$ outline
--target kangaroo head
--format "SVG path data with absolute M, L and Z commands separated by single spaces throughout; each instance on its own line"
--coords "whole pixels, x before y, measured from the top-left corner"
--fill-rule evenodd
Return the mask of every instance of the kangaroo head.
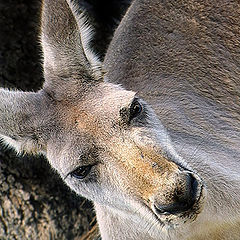
M 42 42 L 44 57 L 44 68 L 45 82 L 42 90 L 36 93 L 9 92 L 5 90 L 1 90 L 7 100 L 4 104 L 4 110 L 8 109 L 11 116 L 2 120 L 9 123 L 7 130 L 0 127 L 1 134 L 6 141 L 17 149 L 45 153 L 52 167 L 56 170 L 71 189 L 100 205 L 104 206 L 114 212 L 139 221 L 155 224 L 157 228 L 163 225 L 171 225 L 183 223 L 195 219 L 202 205 L 203 197 L 203 184 L 201 180 L 172 149 L 170 140 L 165 129 L 150 106 L 134 92 L 125 90 L 121 86 L 112 84 L 104 76 L 101 64 L 87 46 L 89 30 L 75 5 L 71 2 L 45 0 L 43 5 L 42 24 Z
M 171 148 L 171 143 L 163 127 L 151 108 L 141 99 L 132 92 L 106 82 L 98 82 L 92 89 L 88 96 L 80 97 L 78 101 L 69 102 L 68 100 L 57 102 L 53 100 L 48 105 L 56 118 L 51 120 L 52 124 L 47 143 L 47 157 L 51 164 L 74 191 L 98 203 L 112 207 L 127 213 L 130 210 L 135 211 L 139 204 L 145 204 L 157 214 L 169 215 L 171 213 L 178 215 L 199 206 L 197 202 L 201 189 L 201 182 L 195 174 L 186 169 L 183 162 L 174 152 Z

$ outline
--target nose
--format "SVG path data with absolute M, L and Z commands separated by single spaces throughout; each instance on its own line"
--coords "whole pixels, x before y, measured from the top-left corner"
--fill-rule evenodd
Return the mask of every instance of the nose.
M 157 213 L 162 214 L 168 215 L 169 214 L 175 214 L 187 211 L 189 209 L 193 206 L 196 201 L 197 197 L 197 194 L 199 186 L 198 180 L 190 173 L 189 173 L 183 178 L 181 178 L 179 182 L 175 188 L 169 194 L 168 192 L 165 202 L 161 201 L 161 197 L 159 198 L 155 198 L 154 203 L 154 207 Z

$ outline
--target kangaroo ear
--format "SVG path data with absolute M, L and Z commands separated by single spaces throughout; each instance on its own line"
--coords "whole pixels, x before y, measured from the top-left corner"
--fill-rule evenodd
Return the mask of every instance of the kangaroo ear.
M 102 80 L 102 75 L 101 64 L 96 55 L 94 55 L 89 46 L 91 39 L 91 28 L 87 25 L 86 20 L 81 12 L 73 1 L 57 0 L 59 1 L 43 0 L 41 32 L 41 40 L 43 49 L 44 61 L 44 69 L 45 81 L 44 88 L 49 92 L 57 92 L 61 95 L 68 91 L 70 92 L 77 87 L 78 88 L 90 81 L 94 82 Z
M 37 93 L 30 92 L 10 91 L 4 89 L 0 89 L 0 138 L 11 147 L 12 147 L 18 152 L 44 153 L 45 149 L 43 137 L 41 133 L 41 129 L 44 125 L 44 119 L 40 116 L 45 115 L 43 112 L 45 107 L 43 103 L 39 103 L 44 100 L 44 96 L 41 93 L 41 91 Z

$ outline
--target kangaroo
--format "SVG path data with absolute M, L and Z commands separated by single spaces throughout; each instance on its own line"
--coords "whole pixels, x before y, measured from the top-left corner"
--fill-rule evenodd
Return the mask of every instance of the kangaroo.
M 107 77 L 113 83 L 120 84 L 127 89 L 135 91 L 151 105 L 172 139 L 172 146 L 184 160 L 202 179 L 207 189 L 202 212 L 190 227 L 185 224 L 174 229 L 169 229 L 167 239 L 222 239 L 240 239 L 240 214 L 239 210 L 240 198 L 239 184 L 240 180 L 240 159 L 239 155 L 240 137 L 240 41 L 240 1 L 190 1 L 162 1 L 156 0 L 144 1 L 134 1 L 115 33 L 114 37 L 108 49 L 104 63 L 108 71 Z M 165 239 L 159 235 L 158 239 Z
M 45 155 L 52 167 L 56 170 L 67 185 L 77 193 L 93 201 L 101 234 L 102 240 L 127 239 L 149 240 L 160 239 L 184 240 L 204 239 L 239 239 L 240 192 L 239 187 L 240 180 L 239 147 L 239 102 L 237 45 L 239 38 L 237 15 L 239 4 L 235 2 L 225 4 L 221 1 L 216 6 L 210 2 L 193 3 L 187 2 L 134 1 L 124 17 L 115 33 L 106 55 L 104 63 L 100 62 L 89 46 L 91 38 L 91 31 L 76 1 L 67 0 L 44 0 L 42 8 L 41 35 L 44 75 L 45 81 L 41 90 L 37 92 L 25 92 L 0 89 L 0 134 L 4 142 L 18 151 Z

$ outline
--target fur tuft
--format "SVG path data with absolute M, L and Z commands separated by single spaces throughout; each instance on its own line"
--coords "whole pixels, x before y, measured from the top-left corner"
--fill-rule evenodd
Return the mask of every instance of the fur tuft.
M 90 64 L 92 69 L 93 77 L 97 80 L 102 78 L 103 74 L 102 67 L 102 63 L 99 59 L 98 54 L 94 53 L 90 45 L 93 35 L 93 30 L 91 26 L 89 25 L 87 15 L 83 12 L 79 12 L 79 7 L 75 4 L 70 1 L 68 1 L 69 6 L 71 9 L 73 13 L 79 28 L 81 41 L 83 49 L 85 56 Z

